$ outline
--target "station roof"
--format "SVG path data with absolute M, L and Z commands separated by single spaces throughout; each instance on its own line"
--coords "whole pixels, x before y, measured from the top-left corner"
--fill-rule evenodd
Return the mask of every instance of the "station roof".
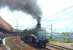
M 11 32 L 13 29 L 11 25 L 7 22 L 0 16 L 0 32 L 1 30 L 4 31 L 2 30 L 6 31 Z

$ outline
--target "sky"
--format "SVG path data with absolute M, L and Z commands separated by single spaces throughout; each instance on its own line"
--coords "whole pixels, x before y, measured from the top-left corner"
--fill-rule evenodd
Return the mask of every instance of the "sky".
M 50 31 L 51 23 L 52 25 L 53 32 L 73 32 L 73 13 L 72 15 L 73 11 L 73 0 L 38 0 L 37 4 L 38 4 L 41 9 L 42 13 L 41 19 L 42 17 L 41 24 L 42 28 L 46 29 L 49 33 Z M 36 19 L 33 19 L 32 16 L 21 11 L 10 11 L 8 7 L 4 7 L 0 9 L 0 16 L 3 16 L 1 17 L 7 21 L 7 22 L 11 24 L 13 28 L 22 29 L 23 30 L 24 29 L 33 28 L 33 25 L 35 27 L 37 23 Z

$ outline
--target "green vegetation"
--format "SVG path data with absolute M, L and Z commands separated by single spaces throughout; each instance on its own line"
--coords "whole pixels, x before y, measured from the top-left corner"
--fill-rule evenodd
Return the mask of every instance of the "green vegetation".
M 63 33 L 60 33 L 60 35 L 53 36 L 55 35 L 50 36 L 49 41 L 58 41 L 66 43 L 73 43 L 73 38 L 71 38 L 71 34 L 66 32 L 61 32 Z
M 69 37 L 69 33 L 67 33 L 63 32 L 62 35 L 64 37 L 63 40 L 65 43 L 72 43 L 72 41 Z

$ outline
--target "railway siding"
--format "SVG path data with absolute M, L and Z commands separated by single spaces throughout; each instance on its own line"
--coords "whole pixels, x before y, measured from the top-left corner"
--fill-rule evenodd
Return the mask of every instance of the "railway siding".
M 7 44 L 6 45 L 12 50 L 38 50 L 30 46 L 25 43 L 22 43 L 19 37 L 8 37 L 6 40 Z
M 60 46 L 52 44 L 49 44 L 47 45 L 53 48 L 55 48 L 59 50 L 73 50 L 73 49 L 62 46 Z
M 46 45 L 48 49 L 49 47 L 54 48 L 58 50 L 73 50 L 73 43 L 66 43 L 60 42 L 56 42 L 52 41 L 54 42 L 50 42 Z M 53 48 L 53 50 L 54 50 L 54 49 Z

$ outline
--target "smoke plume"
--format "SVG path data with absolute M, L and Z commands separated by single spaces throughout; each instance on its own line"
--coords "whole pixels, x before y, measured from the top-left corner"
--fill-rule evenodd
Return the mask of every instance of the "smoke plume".
M 36 3 L 36 0 L 0 0 L 0 7 L 8 6 L 10 9 L 11 10 L 20 10 L 32 15 L 32 17 L 37 19 L 37 21 L 38 21 L 41 15 L 41 13 L 40 9 Z

